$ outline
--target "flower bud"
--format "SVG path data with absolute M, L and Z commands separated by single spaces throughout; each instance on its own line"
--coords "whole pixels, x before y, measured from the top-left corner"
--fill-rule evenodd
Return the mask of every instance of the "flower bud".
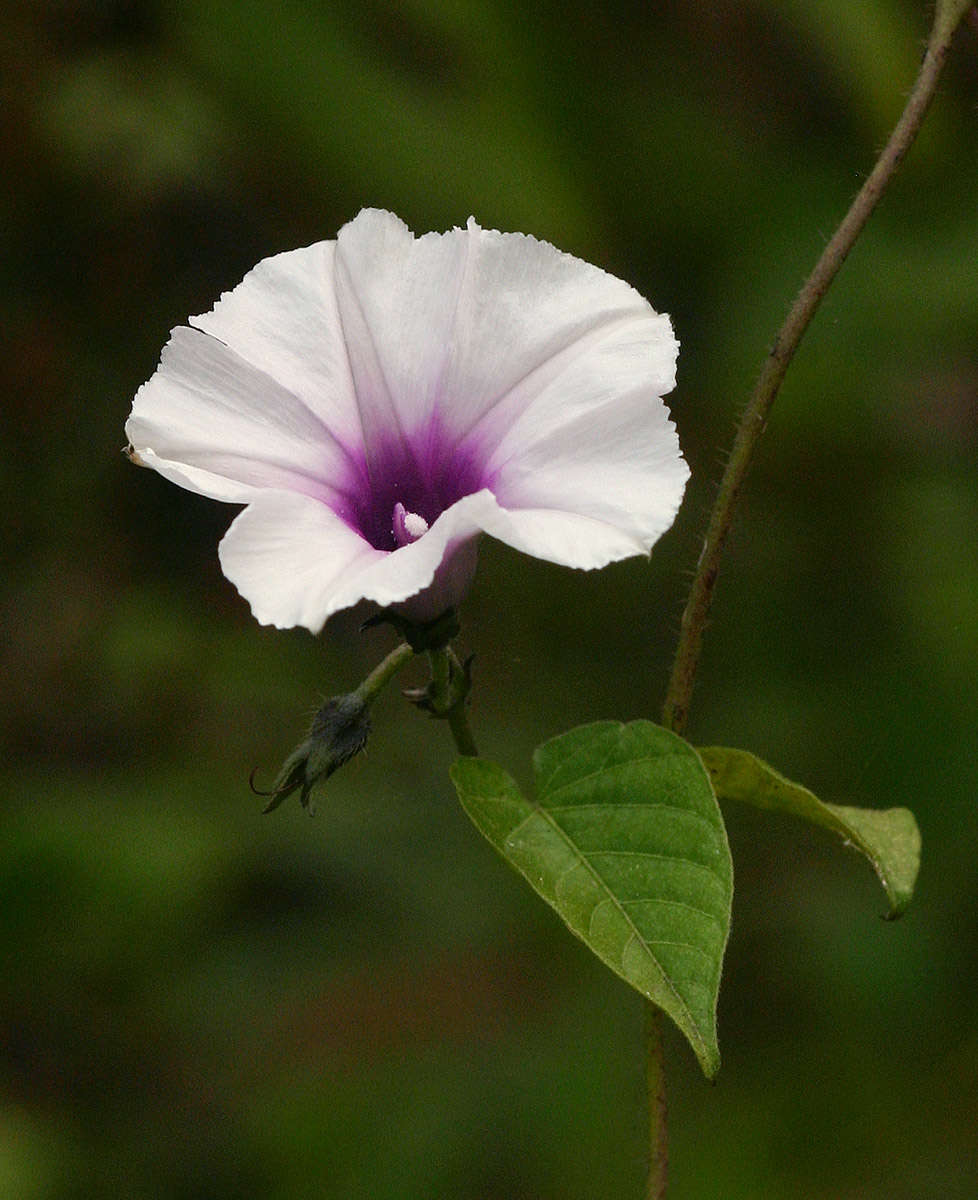
M 365 747 L 371 726 L 367 701 L 356 692 L 329 699 L 313 719 L 307 738 L 287 757 L 270 791 L 262 791 L 254 787 L 254 772 L 251 781 L 252 790 L 271 799 L 263 810 L 266 814 L 278 807 L 289 795 L 298 790 L 302 805 L 311 815 L 314 811 L 310 799 L 311 790 L 319 782 L 326 779 L 346 762 Z
M 413 620 L 398 611 L 389 608 L 384 609 L 365 620 L 360 627 L 362 631 L 384 624 L 392 625 L 400 636 L 404 638 L 415 654 L 442 649 L 460 633 L 460 625 L 455 608 L 447 609 L 434 618 L 426 621 Z

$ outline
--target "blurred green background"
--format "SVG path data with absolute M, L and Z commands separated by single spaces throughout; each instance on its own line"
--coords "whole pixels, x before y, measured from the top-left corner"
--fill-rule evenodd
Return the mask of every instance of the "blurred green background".
M 392 208 L 419 232 L 465 222 L 531 232 L 628 279 L 673 317 L 683 346 L 672 408 L 693 473 L 683 512 L 653 556 L 589 575 L 559 569 L 487 543 L 464 615 L 464 650 L 477 652 L 473 724 L 482 748 L 526 782 L 533 745 L 581 720 L 657 716 L 686 585 L 733 423 L 779 320 L 894 123 L 920 57 L 930 5 L 913 0 L 670 0 L 664 3 L 497 0 L 209 0 L 12 2 L 0 14 L 0 318 L 3 327 L 0 924 L 0 1196 L 26 1200 L 368 1197 L 395 1200 L 616 1200 L 641 1191 L 641 1002 L 583 950 L 465 821 L 447 780 L 450 738 L 390 695 L 378 703 L 371 751 L 331 780 L 310 822 L 294 802 L 267 818 L 246 785 L 253 766 L 268 780 L 323 696 L 352 687 L 392 643 L 388 632 L 357 633 L 360 612 L 335 618 L 322 638 L 258 627 L 219 570 L 215 547 L 233 512 L 132 468 L 119 453 L 132 392 L 153 372 L 169 328 L 206 309 L 264 255 L 332 236 L 363 204 Z M 674 1200 L 978 1196 L 978 818 L 978 36 L 963 29 L 925 131 L 812 328 L 776 407 L 725 563 L 693 710 L 692 739 L 749 747 L 832 802 L 914 808 L 926 847 L 917 900 L 902 923 L 883 924 L 884 898 L 867 866 L 810 829 L 751 812 L 728 811 L 738 888 L 719 1017 L 724 1066 L 711 1088 L 677 1034 L 669 1035 Z

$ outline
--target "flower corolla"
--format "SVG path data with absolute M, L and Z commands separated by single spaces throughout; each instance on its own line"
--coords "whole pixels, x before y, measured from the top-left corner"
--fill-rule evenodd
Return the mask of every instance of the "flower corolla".
M 593 568 L 648 551 L 674 519 L 689 474 L 662 396 L 674 386 L 678 346 L 669 320 L 620 279 L 532 237 L 484 230 L 471 218 L 465 228 L 416 237 L 394 214 L 368 208 L 341 229 L 336 239 L 266 258 L 209 312 L 172 331 L 156 373 L 137 392 L 126 428 L 133 458 L 179 485 L 218 500 L 245 505 L 219 545 L 220 566 L 262 623 L 319 631 L 330 615 L 365 599 L 423 621 L 458 603 L 474 572 L 478 535 L 484 532 L 528 554 L 570 567 Z

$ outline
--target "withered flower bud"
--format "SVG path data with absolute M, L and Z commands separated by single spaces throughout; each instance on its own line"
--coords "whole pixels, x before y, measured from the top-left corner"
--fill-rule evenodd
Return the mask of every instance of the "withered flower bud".
M 328 778 L 341 766 L 365 747 L 371 727 L 368 703 L 360 693 L 354 692 L 329 699 L 314 717 L 307 737 L 286 759 L 271 789 L 265 792 L 254 786 L 254 771 L 251 780 L 252 791 L 270 798 L 263 811 L 267 813 L 275 809 L 294 792 L 298 790 L 303 808 L 311 814 L 314 810 L 309 795 L 317 783 Z

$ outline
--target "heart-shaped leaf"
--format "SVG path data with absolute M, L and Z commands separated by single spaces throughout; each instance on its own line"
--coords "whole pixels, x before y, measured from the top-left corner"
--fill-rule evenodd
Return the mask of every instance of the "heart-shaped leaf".
M 603 962 L 670 1016 L 690 1042 L 708 1077 L 720 1066 L 716 1032 L 716 1002 L 730 919 L 732 868 L 724 825 L 708 776 L 696 752 L 678 736 L 651 723 L 640 721 L 625 725 L 609 721 L 574 729 L 542 745 L 535 753 L 536 801 L 527 800 L 503 768 L 480 758 L 460 758 L 451 771 L 461 803 L 478 828 Z
M 699 753 L 710 774 L 717 797 L 749 803 L 759 808 L 788 813 L 830 830 L 843 838 L 846 844 L 860 851 L 871 863 L 885 890 L 890 903 L 890 919 L 902 915 L 912 896 L 920 863 L 921 839 L 914 815 L 906 808 L 877 810 L 835 805 L 822 802 L 806 788 L 787 779 L 766 763 L 747 751 L 718 747 L 700 748 Z

